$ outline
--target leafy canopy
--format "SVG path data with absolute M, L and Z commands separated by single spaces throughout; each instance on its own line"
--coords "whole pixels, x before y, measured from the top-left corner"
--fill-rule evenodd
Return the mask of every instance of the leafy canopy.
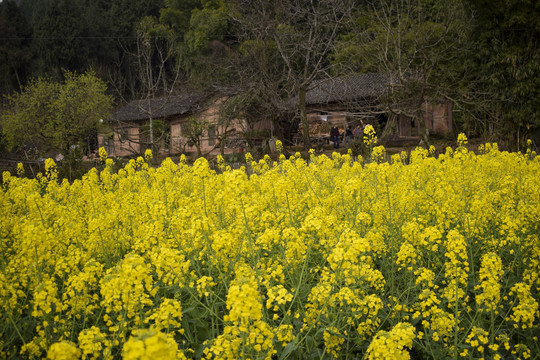
M 107 89 L 106 85 L 92 70 L 80 75 L 65 70 L 64 75 L 65 80 L 61 83 L 53 81 L 47 78 L 38 78 L 32 81 L 19 93 L 15 93 L 7 98 L 8 106 L 1 118 L 2 130 L 9 150 L 18 150 L 25 146 L 36 148 L 40 154 L 52 150 L 66 154 L 72 145 L 76 145 L 86 141 L 95 131 L 102 118 L 107 117 L 112 108 L 112 97 L 106 93 Z

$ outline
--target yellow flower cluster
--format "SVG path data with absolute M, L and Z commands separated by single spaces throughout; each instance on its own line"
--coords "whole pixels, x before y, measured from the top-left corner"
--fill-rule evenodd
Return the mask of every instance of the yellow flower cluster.
M 179 301 L 174 299 L 164 299 L 157 310 L 144 320 L 146 323 L 150 322 L 154 322 L 154 328 L 159 331 L 165 330 L 168 333 L 174 334 L 177 330 L 180 334 L 184 334 L 184 330 L 181 323 L 183 314 L 181 305 Z
M 245 166 L 234 170 L 220 158 L 215 171 L 206 159 L 198 159 L 190 166 L 183 156 L 177 162 L 167 158 L 157 167 L 150 165 L 151 151 L 121 167 L 100 150 L 100 165 L 72 183 L 59 180 L 55 161 L 47 160 L 44 173 L 29 180 L 21 169 L 17 174 L 4 173 L 0 190 L 0 317 L 4 320 L 0 339 L 0 357 L 15 358 L 73 357 L 89 359 L 156 358 L 260 359 L 265 358 L 435 358 L 480 357 L 496 359 L 533 357 L 538 350 L 540 281 L 540 184 L 540 158 L 531 151 L 526 154 L 503 152 L 494 144 L 484 144 L 478 153 L 467 148 L 465 135 L 458 137 L 459 149 L 419 149 L 386 157 L 386 149 L 375 146 L 376 134 L 368 128 L 366 136 L 372 151 L 364 163 L 350 154 L 317 155 L 312 150 L 307 161 L 299 153 L 288 158 L 282 153 L 261 158 L 248 154 Z
M 210 294 L 209 288 L 213 286 L 217 285 L 213 280 L 213 278 L 209 276 L 201 276 L 197 281 L 197 291 L 200 297 L 201 296 L 209 296 Z
M 364 129 L 364 133 L 363 140 L 366 145 L 370 146 L 376 144 L 378 140 L 376 134 L 374 127 L 371 125 L 367 125 Z
M 399 270 L 404 268 L 408 270 L 413 271 L 416 266 L 420 255 L 418 251 L 408 242 L 406 241 L 401 244 L 400 249 L 397 256 L 397 262 L 400 266 Z
M 100 291 L 102 298 L 102 303 L 106 312 L 104 319 L 111 332 L 116 332 L 121 331 L 120 337 L 128 330 L 124 328 L 124 321 L 133 321 L 134 326 L 140 326 L 143 320 L 141 317 L 144 307 L 153 304 L 149 296 L 156 294 L 157 288 L 153 288 L 153 281 L 150 275 L 150 267 L 140 255 L 132 254 L 123 259 L 118 265 L 108 270 L 102 279 Z
M 384 160 L 386 153 L 386 149 L 382 146 L 377 146 L 372 149 L 371 158 L 372 161 L 380 162 Z M 377 140 L 376 137 L 368 141 L 368 143 L 372 143 L 370 142 L 376 143 Z
M 45 279 L 36 286 L 34 293 L 34 309 L 32 312 L 32 316 L 37 317 L 42 317 L 49 314 L 54 314 L 56 311 L 61 309 L 61 303 L 57 297 L 58 290 L 56 284 L 50 279 Z
M 411 358 L 408 349 L 411 349 L 413 341 L 416 336 L 414 327 L 412 325 L 405 323 L 398 323 L 389 331 L 381 331 L 376 334 L 367 350 L 367 357 L 369 360 L 386 359 L 401 359 L 406 360 Z
M 281 141 L 280 140 L 276 140 L 276 149 L 280 154 L 283 150 L 283 145 Z
M 293 295 L 285 288 L 280 284 L 273 287 L 270 287 L 267 292 L 268 299 L 266 303 L 267 309 L 272 309 L 275 311 L 277 311 L 281 305 L 282 306 L 289 302 L 293 299 Z
M 457 230 L 450 230 L 447 236 L 445 257 L 449 260 L 445 264 L 445 275 L 447 287 L 443 289 L 443 295 L 447 300 L 449 304 L 449 307 L 455 307 L 457 303 L 464 299 L 466 296 L 466 287 L 468 283 L 469 269 L 467 246 L 465 239 Z
M 47 355 L 47 359 L 56 360 L 71 360 L 79 358 L 80 355 L 80 351 L 75 344 L 67 341 L 61 341 L 51 345 L 48 351 Z
M 476 301 L 479 306 L 480 311 L 497 311 L 500 300 L 500 296 L 502 276 L 504 273 L 502 263 L 502 261 L 498 255 L 493 253 L 487 253 L 483 255 L 479 275 L 481 283 L 476 288 L 482 290 L 482 292 L 476 296 Z
M 273 339 L 274 335 L 271 328 L 267 323 L 263 321 L 263 307 L 256 279 L 255 272 L 248 266 L 240 263 L 236 270 L 236 276 L 229 289 L 227 296 L 227 308 L 230 312 L 222 319 L 227 323 L 231 323 L 225 327 L 222 334 L 216 338 L 210 348 L 205 349 L 206 358 L 227 359 L 237 359 L 247 354 L 253 353 L 257 357 L 264 353 L 265 359 L 270 359 L 275 352 L 273 345 Z
M 459 133 L 461 134 L 458 134 L 457 142 L 458 146 L 463 146 L 467 144 L 468 142 L 467 136 L 463 133 Z
M 99 308 L 99 297 L 98 293 L 99 285 L 99 281 L 102 277 L 103 273 L 103 265 L 95 260 L 89 260 L 80 272 L 73 271 L 67 280 L 67 287 L 63 295 L 63 309 L 66 313 L 68 318 L 74 317 L 78 319 L 82 316 L 92 314 L 95 310 Z
M 279 325 L 275 330 L 275 333 L 277 341 L 281 342 L 284 346 L 288 343 L 292 341 L 295 337 L 293 333 L 293 326 L 289 324 Z
M 92 327 L 85 329 L 79 333 L 78 339 L 79 343 L 79 347 L 82 353 L 82 357 L 86 359 L 96 359 L 103 358 L 105 359 L 112 358 L 111 353 L 111 342 L 107 339 L 107 335 L 101 332 L 99 328 L 93 325 Z
M 101 161 L 103 162 L 107 159 L 108 155 L 108 154 L 105 148 L 104 147 L 100 147 L 98 150 L 98 155 Z
M 157 360 L 182 359 L 186 359 L 184 354 L 178 347 L 175 341 L 172 337 L 153 329 L 143 329 L 139 330 L 134 330 L 132 335 L 123 346 L 122 357 L 125 360 L 148 360 L 153 359 Z
M 466 343 L 470 345 L 473 351 L 475 350 L 482 355 L 484 352 L 489 341 L 488 337 L 489 333 L 485 330 L 481 328 L 477 327 L 473 327 L 470 332 L 465 341 Z
M 168 247 L 153 247 L 147 255 L 156 275 L 158 279 L 163 285 L 171 287 L 176 286 L 183 287 L 189 276 L 190 261 L 186 259 L 184 255 L 179 250 Z
M 323 338 L 325 343 L 326 352 L 328 352 L 332 357 L 337 358 L 340 351 L 345 340 L 344 336 L 348 334 L 340 334 L 339 330 L 335 327 L 331 327 L 324 330 L 323 334 Z
M 540 315 L 538 301 L 532 296 L 529 285 L 522 283 L 516 283 L 511 289 L 509 296 L 515 295 L 516 299 L 516 305 L 512 308 L 512 312 L 506 320 L 512 322 L 514 327 L 517 328 L 521 327 L 524 330 L 528 328 L 533 328 L 535 320 L 537 320 Z

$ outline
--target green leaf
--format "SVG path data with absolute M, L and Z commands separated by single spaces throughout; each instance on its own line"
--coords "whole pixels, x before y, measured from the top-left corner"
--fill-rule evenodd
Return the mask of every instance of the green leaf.
M 279 359 L 282 360 L 286 359 L 292 352 L 297 350 L 298 349 L 298 345 L 294 342 L 291 342 L 287 344 L 280 355 Z

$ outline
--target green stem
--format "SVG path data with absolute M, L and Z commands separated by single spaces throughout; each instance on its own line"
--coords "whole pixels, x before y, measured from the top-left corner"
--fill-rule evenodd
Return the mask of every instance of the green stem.
M 292 213 L 291 211 L 289 199 L 288 194 L 287 192 L 286 195 L 288 209 L 290 224 L 290 225 L 292 228 L 294 224 L 293 223 Z
M 22 335 L 21 334 L 19 329 L 16 324 L 12 318 L 10 313 L 8 311 L 7 314 L 8 316 L 17 333 L 24 345 L 26 345 L 26 343 Z

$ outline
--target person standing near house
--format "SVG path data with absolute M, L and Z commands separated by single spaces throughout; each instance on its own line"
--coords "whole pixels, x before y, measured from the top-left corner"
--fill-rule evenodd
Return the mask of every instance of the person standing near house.
M 346 146 L 351 143 L 353 137 L 353 133 L 350 125 L 346 128 L 344 136 L 344 142 L 345 146 Z
M 355 139 L 359 139 L 360 137 L 360 135 L 361 129 L 359 125 L 357 125 L 353 131 L 353 138 Z
M 331 129 L 330 135 L 333 141 L 334 147 L 335 148 L 339 148 L 339 139 L 340 135 L 338 127 L 334 125 Z
M 363 140 L 364 130 L 366 125 L 365 125 L 363 121 L 362 120 L 360 126 L 359 124 L 359 129 L 357 139 Z

